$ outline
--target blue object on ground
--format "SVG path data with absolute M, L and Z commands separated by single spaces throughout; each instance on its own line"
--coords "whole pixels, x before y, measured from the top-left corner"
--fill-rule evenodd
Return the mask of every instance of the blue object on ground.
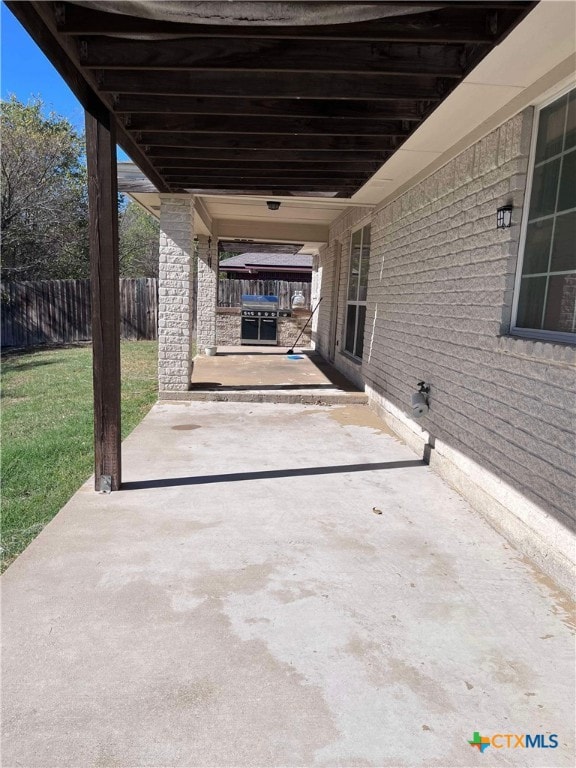
M 305 359 L 304 358 L 304 356 L 295 354 L 291 355 L 287 355 L 288 359 L 295 360 Z

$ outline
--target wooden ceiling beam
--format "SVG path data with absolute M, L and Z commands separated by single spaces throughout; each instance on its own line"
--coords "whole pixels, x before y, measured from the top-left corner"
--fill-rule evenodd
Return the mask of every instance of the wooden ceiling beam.
M 245 195 L 264 197 L 274 197 L 278 196 L 287 197 L 315 197 L 324 198 L 325 201 L 335 200 L 350 199 L 356 190 L 354 189 L 346 189 L 339 192 L 335 190 L 329 190 L 325 191 L 321 190 L 276 190 L 256 188 L 252 189 L 216 189 L 209 187 L 191 187 L 183 189 L 172 189 L 171 191 L 179 194 L 185 192 L 200 196 L 205 195 L 229 196 L 233 197 Z
M 160 191 L 194 189 L 222 194 L 298 194 L 349 195 L 393 154 L 409 133 L 452 91 L 462 77 L 534 7 L 534 0 L 486 0 L 482 2 L 413 0 L 362 3 L 387 13 L 392 5 L 398 15 L 354 24 L 314 25 L 287 27 L 196 24 L 184 24 L 100 11 L 67 2 L 6 2 L 35 39 L 92 115 L 117 127 L 118 141 Z M 189 9 L 210 12 L 210 3 L 203 3 Z M 144 5 L 133 4 L 145 14 Z
M 204 96 L 155 96 L 121 93 L 114 96 L 114 111 L 119 114 L 127 113 L 134 114 L 251 116 L 275 117 L 336 118 L 345 118 L 358 120 L 373 119 L 393 119 L 413 121 L 420 121 L 428 104 L 412 100 L 406 100 L 374 102 L 370 101 L 322 100 L 317 102 L 310 99 L 239 99 Z
M 360 187 L 365 181 L 366 177 L 353 177 L 335 180 L 322 177 L 296 177 L 288 179 L 282 177 L 277 180 L 266 178 L 230 176 L 193 176 L 189 177 L 167 178 L 167 181 L 171 187 L 174 183 L 186 186 L 224 186 L 228 187 L 267 186 L 280 189 L 281 188 L 323 188 L 329 190 L 338 191 L 342 188 Z
M 306 170 L 287 170 L 282 168 L 265 170 L 250 168 L 244 169 L 229 169 L 225 168 L 203 169 L 169 169 L 163 174 L 163 178 L 174 180 L 181 178 L 187 179 L 195 176 L 219 178 L 224 177 L 231 178 L 284 179 L 291 180 L 295 178 L 302 179 L 311 179 L 316 178 L 331 179 L 333 183 L 351 178 L 360 180 L 370 175 L 370 172 L 349 169 L 345 171 L 331 171 L 325 168 Z
M 216 38 L 175 40 L 129 40 L 122 38 L 85 37 L 78 41 L 79 54 L 82 65 L 89 69 L 123 70 L 200 71 L 316 72 L 321 73 L 346 72 L 356 74 L 382 74 L 411 76 L 428 75 L 460 78 L 463 73 L 462 57 L 464 45 L 372 43 L 343 41 L 332 41 L 329 46 L 321 46 L 315 41 L 272 40 Z
M 156 164 L 157 170 L 161 173 L 188 172 L 214 170 L 255 170 L 265 173 L 312 173 L 322 170 L 335 174 L 345 174 L 351 171 L 374 172 L 380 168 L 381 163 L 359 161 L 359 160 L 328 163 L 309 161 L 287 161 L 283 158 L 266 161 L 243 160 L 239 159 L 234 161 L 213 159 L 209 160 L 165 159 L 159 159 Z
M 255 149 L 273 149 L 277 151 L 290 151 L 299 149 L 318 150 L 336 150 L 344 152 L 382 151 L 396 149 L 402 141 L 398 138 L 389 136 L 335 136 L 313 135 L 225 134 L 201 133 L 164 133 L 144 132 L 136 137 L 143 146 L 186 147 L 248 150 Z
M 127 70 L 96 70 L 99 91 L 106 93 L 123 93 L 194 96 L 225 96 L 231 98 L 245 99 L 264 98 L 366 100 L 382 101 L 403 100 L 440 102 L 456 84 L 456 80 L 423 75 L 415 77 L 380 75 L 321 74 L 313 73 L 295 77 L 293 73 L 239 72 L 172 72 L 169 77 L 164 71 Z
M 283 195 L 288 193 L 299 194 L 304 194 L 312 192 L 329 192 L 339 194 L 344 194 L 358 189 L 359 185 L 337 184 L 318 182 L 309 182 L 297 184 L 283 183 L 272 183 L 266 180 L 262 183 L 256 182 L 237 182 L 233 179 L 228 186 L 222 188 L 218 179 L 218 184 L 214 184 L 208 179 L 204 184 L 195 179 L 188 183 L 178 182 L 170 185 L 171 191 L 184 190 L 210 190 L 215 194 L 219 194 L 221 188 L 223 192 L 236 191 L 240 193 L 250 191 L 253 195 L 261 193 Z
M 290 118 L 230 117 L 164 115 L 166 116 L 146 115 L 131 115 L 126 118 L 125 126 L 130 131 L 164 133 L 179 132 L 188 134 L 201 133 L 240 135 L 249 134 L 288 135 L 363 136 L 408 136 L 413 123 L 407 123 L 403 125 L 402 121 L 367 120 L 359 121 L 338 118 L 324 119 Z
M 364 152 L 360 158 L 348 157 L 338 150 L 319 150 L 303 149 L 283 150 L 280 157 L 278 149 L 244 149 L 241 154 L 234 148 L 186 147 L 144 146 L 149 161 L 157 165 L 163 164 L 164 160 L 187 160 L 218 161 L 222 162 L 231 161 L 245 161 L 249 163 L 260 161 L 279 163 L 288 162 L 316 162 L 340 164 L 348 159 L 351 162 L 372 162 L 381 165 L 393 154 L 393 149 Z
M 57 3 L 58 30 L 63 35 L 149 35 L 166 39 L 175 38 L 193 38 L 197 39 L 211 37 L 230 38 L 314 40 L 333 40 L 432 43 L 493 43 L 498 36 L 499 30 L 489 23 L 490 16 L 496 9 L 501 19 L 497 27 L 504 28 L 523 6 L 531 6 L 528 2 L 507 3 L 487 2 L 458 7 L 450 1 L 450 7 L 424 13 L 392 17 L 388 19 L 348 24 L 283 27 L 262 26 L 185 24 L 97 11 L 67 3 Z

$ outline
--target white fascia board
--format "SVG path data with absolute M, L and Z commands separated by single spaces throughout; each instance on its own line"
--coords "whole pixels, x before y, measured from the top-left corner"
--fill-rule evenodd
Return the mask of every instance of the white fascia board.
M 156 219 L 159 220 L 160 209 L 160 202 L 157 193 L 139 193 L 131 192 L 133 193 L 124 192 L 121 194 L 124 194 L 141 207 L 148 213 Z
M 213 230 L 213 223 L 212 218 L 202 198 L 196 196 L 194 200 L 194 226 L 195 234 L 210 235 Z

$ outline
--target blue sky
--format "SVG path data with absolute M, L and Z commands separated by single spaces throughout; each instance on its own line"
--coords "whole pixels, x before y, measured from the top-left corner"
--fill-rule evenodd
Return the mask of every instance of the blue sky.
M 46 112 L 52 111 L 67 118 L 77 130 L 84 132 L 84 115 L 83 108 L 62 78 L 49 61 L 8 9 L 1 2 L 1 97 L 6 98 L 13 93 L 20 101 L 27 102 L 31 96 L 40 96 L 46 105 Z M 122 151 L 118 149 L 118 160 L 128 160 Z

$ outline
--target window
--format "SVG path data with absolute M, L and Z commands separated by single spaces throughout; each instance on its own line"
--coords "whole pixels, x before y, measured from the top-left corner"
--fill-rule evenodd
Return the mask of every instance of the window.
M 350 261 L 347 301 L 345 338 L 345 351 L 361 360 L 363 353 L 364 329 L 366 313 L 366 305 L 368 278 L 370 242 L 370 225 L 353 232 L 351 240 Z
M 536 133 L 533 150 L 531 187 L 525 213 L 523 243 L 523 260 L 518 280 L 516 318 L 513 330 L 523 335 L 574 341 L 576 329 L 576 88 L 538 110 L 536 117 Z

